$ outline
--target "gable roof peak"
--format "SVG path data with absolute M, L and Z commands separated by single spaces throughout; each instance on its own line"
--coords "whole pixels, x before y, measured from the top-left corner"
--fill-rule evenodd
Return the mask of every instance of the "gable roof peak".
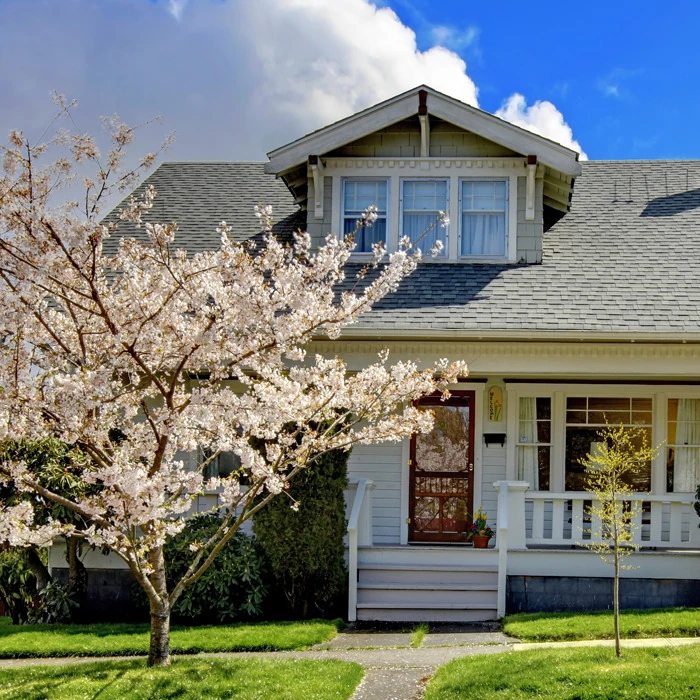
M 581 172 L 577 152 L 553 141 L 510 123 L 492 114 L 447 95 L 425 84 L 413 88 L 308 134 L 286 145 L 270 151 L 266 172 L 279 175 L 306 162 L 309 155 L 321 155 L 409 117 L 419 114 L 429 114 L 509 148 L 518 153 L 537 156 L 538 161 L 568 175 L 576 176 Z

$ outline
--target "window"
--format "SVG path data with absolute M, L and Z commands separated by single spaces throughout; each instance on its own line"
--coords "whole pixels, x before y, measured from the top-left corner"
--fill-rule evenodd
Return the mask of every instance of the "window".
M 503 180 L 477 180 L 469 179 L 460 181 L 460 195 L 461 235 L 460 254 L 464 256 L 505 257 L 507 253 L 507 182 Z
M 599 432 L 606 424 L 631 426 L 642 429 L 646 433 L 647 445 L 651 445 L 652 403 L 651 398 L 569 397 L 566 401 L 566 438 L 565 489 L 571 491 L 585 491 L 585 470 L 583 464 L 588 454 L 594 454 L 600 439 Z M 649 491 L 651 487 L 651 465 L 649 461 L 638 473 L 628 476 L 627 481 L 632 490 Z
M 448 196 L 448 181 L 443 179 L 426 179 L 422 180 L 402 180 L 402 235 L 409 237 L 412 242 L 420 241 L 417 246 L 423 253 L 428 252 L 434 245 L 437 240 L 442 240 L 444 246 L 443 253 L 447 250 L 446 239 L 446 229 L 436 222 L 441 211 L 445 212 L 449 211 Z
M 531 490 L 550 490 L 551 419 L 551 398 L 521 397 L 519 403 L 518 477 L 518 479 L 529 482 Z
M 700 399 L 669 399 L 668 404 L 668 450 L 667 473 L 667 491 L 672 492 L 694 492 L 700 482 Z
M 342 188 L 343 200 L 342 208 L 343 212 L 343 235 L 351 234 L 356 228 L 358 220 L 362 218 L 363 213 L 368 207 L 373 205 L 377 207 L 377 219 L 371 227 L 364 226 L 355 233 L 356 246 L 355 253 L 372 253 L 372 246 L 376 243 L 386 244 L 387 218 L 388 183 L 386 179 L 376 180 L 361 178 L 363 179 L 344 179 Z
M 241 464 L 240 458 L 236 453 L 230 452 L 222 452 L 206 467 L 203 475 L 206 480 L 215 477 L 219 477 L 223 478 L 229 476 L 240 468 Z

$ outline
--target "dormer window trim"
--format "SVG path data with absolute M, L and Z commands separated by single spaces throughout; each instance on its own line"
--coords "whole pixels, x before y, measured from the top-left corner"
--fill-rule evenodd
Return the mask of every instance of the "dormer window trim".
M 401 228 L 401 207 L 400 202 L 401 180 L 413 178 L 421 179 L 440 178 L 449 180 L 449 211 L 451 236 L 444 228 L 438 231 L 445 247 L 444 254 L 434 259 L 427 255 L 422 258 L 427 262 L 458 263 L 471 262 L 489 264 L 515 264 L 518 260 L 517 244 L 518 214 L 517 187 L 518 177 L 525 177 L 527 173 L 525 158 L 488 158 L 427 159 L 419 158 L 390 159 L 384 158 L 342 158 L 324 159 L 326 176 L 332 177 L 332 209 L 331 230 L 342 234 L 344 230 L 343 203 L 343 181 L 353 179 L 388 180 L 387 225 L 387 250 L 391 252 L 397 249 Z M 508 196 L 507 209 L 507 249 L 505 257 L 461 256 L 459 233 L 461 227 L 460 192 L 462 180 L 471 178 L 482 180 L 507 179 Z M 365 259 L 369 257 L 369 253 L 354 253 L 352 258 Z

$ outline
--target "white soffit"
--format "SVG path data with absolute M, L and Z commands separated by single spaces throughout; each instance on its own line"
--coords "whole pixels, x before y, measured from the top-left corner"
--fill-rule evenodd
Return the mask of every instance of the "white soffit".
M 427 92 L 427 113 L 526 156 L 535 155 L 540 162 L 569 176 L 578 176 L 581 170 L 577 152 L 545 138 L 523 129 L 482 110 L 475 108 L 425 86 L 420 86 L 335 123 L 311 133 L 287 145 L 268 152 L 269 161 L 265 166 L 265 172 L 278 175 L 306 162 L 309 155 L 321 155 L 417 114 L 419 110 L 419 94 L 421 90 Z

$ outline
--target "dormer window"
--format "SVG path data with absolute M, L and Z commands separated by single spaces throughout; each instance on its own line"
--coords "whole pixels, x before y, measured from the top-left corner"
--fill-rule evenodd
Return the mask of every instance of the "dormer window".
M 413 243 L 425 234 L 417 246 L 423 253 L 427 253 L 434 245 L 437 239 L 442 241 L 444 247 L 443 252 L 447 250 L 447 229 L 435 223 L 441 212 L 449 212 L 449 179 L 428 178 L 424 179 L 401 179 L 401 220 L 402 226 L 401 235 L 409 237 Z
M 489 258 L 502 258 L 506 256 L 507 248 L 507 234 L 508 184 L 505 179 L 483 180 L 465 179 L 460 181 L 461 236 L 460 255 Z
M 376 243 L 382 243 L 386 246 L 387 225 L 388 179 L 350 178 L 342 180 L 342 192 L 343 232 L 346 236 L 354 231 L 365 210 L 372 205 L 377 206 L 377 220 L 371 227 L 362 226 L 355 234 L 356 246 L 355 253 L 372 253 L 372 246 Z

